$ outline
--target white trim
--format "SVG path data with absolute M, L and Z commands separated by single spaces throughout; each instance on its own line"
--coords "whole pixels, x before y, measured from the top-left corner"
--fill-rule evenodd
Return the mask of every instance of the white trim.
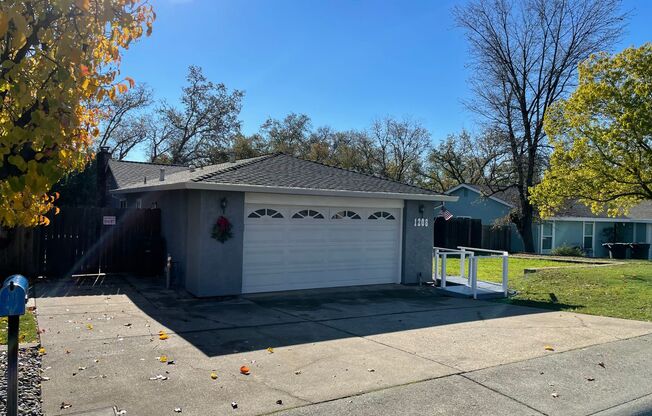
M 461 188 L 465 188 L 470 190 L 480 195 L 484 198 L 490 199 L 507 206 L 511 208 L 515 207 L 511 204 L 499 198 L 492 195 L 491 196 L 487 195 L 484 195 L 481 191 L 466 184 L 461 184 L 452 188 L 445 192 L 445 194 L 449 195 L 451 193 Z
M 456 196 L 440 195 L 417 194 L 382 192 L 349 191 L 343 190 L 312 189 L 289 187 L 279 187 L 255 185 L 248 185 L 217 183 L 193 182 L 180 182 L 176 183 L 144 186 L 130 188 L 116 189 L 109 192 L 119 194 L 152 191 L 158 191 L 184 189 L 211 190 L 215 190 L 241 192 L 260 192 L 302 195 L 341 196 L 365 198 L 375 198 L 409 200 L 437 201 L 454 202 L 460 199 Z
M 603 222 L 626 223 L 652 223 L 652 219 L 640 219 L 622 218 L 588 217 L 552 217 L 543 220 L 548 221 L 548 220 L 555 221 L 573 221 L 577 222 L 581 221 L 592 222 Z
M 338 207 L 342 206 L 378 208 L 395 208 L 402 209 L 404 205 L 403 200 L 389 199 L 360 198 L 315 196 L 297 195 L 245 192 L 245 203 L 256 204 L 266 204 L 304 206 L 319 206 Z
M 648 243 L 652 243 L 652 224 L 647 224 L 647 232 L 646 241 Z M 652 245 L 650 248 L 650 251 L 648 255 L 648 259 L 652 259 Z
M 400 284 L 402 280 L 403 240 L 404 240 L 403 215 L 404 207 L 393 208 L 373 206 L 365 207 L 345 207 L 334 205 L 328 207 L 313 205 L 309 208 L 316 210 L 324 214 L 324 219 L 312 220 L 316 223 L 327 225 L 328 223 L 342 225 L 342 220 L 333 220 L 332 215 L 336 210 L 353 208 L 360 216 L 361 220 L 352 220 L 352 223 L 361 224 L 365 222 L 383 227 L 392 223 L 392 228 L 397 227 L 398 240 L 396 262 L 396 270 L 397 274 L 390 283 Z M 291 214 L 295 211 L 296 205 L 289 204 L 279 208 L 284 218 L 274 219 L 248 219 L 248 213 L 263 207 L 259 204 L 248 201 L 244 207 L 243 245 L 253 234 L 250 225 L 262 220 L 272 224 L 276 222 L 283 224 L 295 223 L 300 224 L 306 220 L 292 220 Z M 301 283 L 292 283 L 279 289 L 277 283 L 259 286 L 253 292 L 250 286 L 246 286 L 244 271 L 247 260 L 246 253 L 243 253 L 242 263 L 243 267 L 243 278 L 241 284 L 241 290 L 242 294 L 251 293 L 260 293 L 272 291 L 303 289 L 308 288 Z M 386 280 L 366 280 L 361 283 L 359 280 L 354 279 L 339 281 L 334 284 L 329 283 L 307 287 L 312 288 L 370 285 L 375 284 L 387 284 L 390 277 Z M 368 215 L 378 209 L 393 209 L 392 215 L 399 217 L 394 220 L 380 222 L 367 219 Z M 340 197 L 339 202 L 343 202 Z
M 582 224 L 582 230 L 583 228 L 582 237 L 583 237 L 582 242 L 582 246 L 584 246 L 584 238 L 588 236 L 585 231 L 585 228 L 586 224 L 592 224 L 592 229 L 590 237 L 592 238 L 591 256 L 595 258 L 595 250 L 596 250 L 595 246 L 596 242 L 595 229 L 595 221 L 583 221 Z
M 551 237 L 551 245 L 550 249 L 544 249 L 549 252 L 555 248 L 555 225 L 556 225 L 554 220 L 545 220 L 540 224 L 539 247 L 539 253 L 542 254 L 547 254 L 542 252 L 544 251 L 543 247 L 543 243 L 544 235 L 543 231 L 544 223 L 547 222 L 551 223 L 552 227 L 551 228 L 552 230 L 551 235 L 547 235 L 544 237 Z

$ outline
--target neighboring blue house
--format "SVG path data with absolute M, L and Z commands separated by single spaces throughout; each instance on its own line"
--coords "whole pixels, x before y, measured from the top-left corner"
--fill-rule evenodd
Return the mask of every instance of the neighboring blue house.
M 615 218 L 593 214 L 588 207 L 580 203 L 570 203 L 554 217 L 534 224 L 533 230 L 535 249 L 538 253 L 547 254 L 554 248 L 562 246 L 577 246 L 583 248 L 589 257 L 608 257 L 609 253 L 606 248 L 602 247 L 602 243 L 614 241 L 614 235 L 618 242 L 652 243 L 652 201 L 645 201 L 631 209 L 629 215 Z M 459 197 L 458 202 L 447 202 L 446 207 L 456 217 L 465 217 L 481 219 L 483 225 L 505 224 L 509 213 L 513 208 L 516 195 L 509 192 L 492 193 L 487 189 L 478 185 L 462 184 L 448 190 L 446 194 Z M 516 252 L 523 251 L 523 243 L 514 225 L 512 224 L 512 236 L 511 251 Z M 652 253 L 647 256 L 652 258 Z

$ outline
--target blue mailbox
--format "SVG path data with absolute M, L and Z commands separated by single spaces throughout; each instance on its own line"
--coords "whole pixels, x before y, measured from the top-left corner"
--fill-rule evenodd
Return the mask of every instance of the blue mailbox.
M 29 284 L 27 279 L 24 276 L 16 274 L 7 278 L 0 289 L 0 316 L 8 316 L 21 315 L 25 314 L 25 308 L 28 297 Z

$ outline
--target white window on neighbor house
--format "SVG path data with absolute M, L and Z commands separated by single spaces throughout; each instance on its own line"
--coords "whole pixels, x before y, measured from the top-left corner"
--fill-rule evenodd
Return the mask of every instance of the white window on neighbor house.
M 140 198 L 136 200 L 136 207 L 137 209 L 141 209 L 142 207 L 142 198 L 141 200 Z
M 549 252 L 553 248 L 554 232 L 553 222 L 549 221 L 546 221 L 541 224 L 541 252 Z
M 594 239 L 595 231 L 595 222 L 583 222 L 583 246 L 584 250 L 592 256 L 595 251 L 594 243 L 595 237 Z
M 120 208 L 127 208 L 127 200 L 125 199 L 121 199 L 120 202 Z

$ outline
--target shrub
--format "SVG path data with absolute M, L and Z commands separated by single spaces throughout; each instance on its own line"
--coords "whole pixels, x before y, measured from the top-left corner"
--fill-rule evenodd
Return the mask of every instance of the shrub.
M 556 256 L 582 257 L 586 255 L 585 254 L 582 248 L 577 246 L 570 246 L 564 245 L 555 248 L 551 250 L 550 254 Z

